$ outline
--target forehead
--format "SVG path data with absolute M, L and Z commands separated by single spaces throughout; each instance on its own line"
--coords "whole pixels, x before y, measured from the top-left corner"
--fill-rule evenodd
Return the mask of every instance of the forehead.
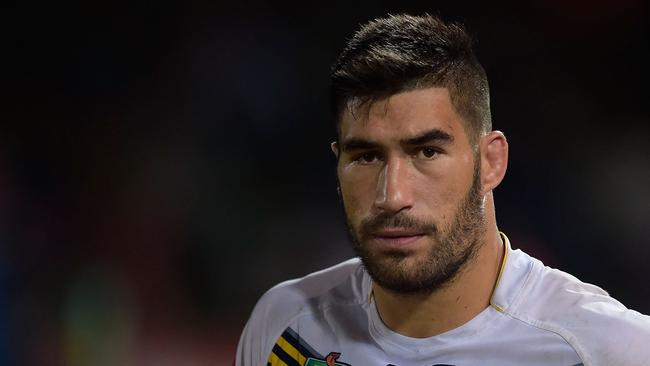
M 374 140 L 397 139 L 416 135 L 434 129 L 438 129 L 457 138 L 466 138 L 463 121 L 453 106 L 448 90 L 439 86 L 402 92 L 361 106 L 351 111 L 346 109 L 341 118 L 341 139 L 352 138 L 369 138 Z

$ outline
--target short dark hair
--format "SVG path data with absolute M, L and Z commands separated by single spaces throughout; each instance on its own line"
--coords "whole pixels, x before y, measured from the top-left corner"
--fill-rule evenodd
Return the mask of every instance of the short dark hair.
M 350 102 L 362 104 L 405 91 L 437 86 L 447 88 L 455 109 L 466 123 L 466 130 L 471 143 L 475 144 L 481 132 L 491 131 L 491 117 L 489 101 L 489 89 L 486 73 L 473 52 L 473 40 L 461 24 L 444 21 L 437 17 L 426 14 L 422 16 L 400 15 L 391 15 L 371 21 L 361 27 L 352 37 L 334 64 L 331 71 L 331 107 L 340 135 L 340 119 L 345 108 L 355 108 Z

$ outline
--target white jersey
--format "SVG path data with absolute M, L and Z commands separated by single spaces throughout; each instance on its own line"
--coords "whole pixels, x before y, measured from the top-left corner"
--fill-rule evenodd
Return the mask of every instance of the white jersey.
M 506 250 L 503 266 L 489 306 L 471 320 L 457 328 L 429 338 L 410 338 L 392 331 L 380 319 L 371 294 L 371 279 L 358 259 L 352 259 L 300 279 L 284 282 L 269 290 L 257 303 L 240 339 L 235 360 L 236 366 L 284 365 L 319 366 L 349 365 L 354 366 L 431 366 L 435 365 L 528 366 L 650 366 L 650 317 L 628 309 L 597 286 L 584 283 L 564 272 L 546 267 L 538 260 L 519 250 L 513 250 L 504 235 Z

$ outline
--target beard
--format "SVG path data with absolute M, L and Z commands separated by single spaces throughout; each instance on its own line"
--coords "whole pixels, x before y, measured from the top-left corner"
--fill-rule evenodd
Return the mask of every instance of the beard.
M 473 261 L 480 246 L 485 228 L 483 197 L 480 193 L 480 158 L 475 164 L 472 186 L 457 207 L 455 215 L 449 224 L 441 228 L 434 223 L 412 217 L 402 211 L 395 214 L 382 212 L 362 220 L 357 231 L 352 225 L 346 212 L 347 225 L 353 248 L 374 282 L 383 288 L 401 294 L 426 294 L 431 293 L 449 284 Z M 372 248 L 372 233 L 384 228 L 406 229 L 428 234 L 422 239 L 429 239 L 425 254 L 415 256 L 412 251 L 396 250 L 379 252 Z

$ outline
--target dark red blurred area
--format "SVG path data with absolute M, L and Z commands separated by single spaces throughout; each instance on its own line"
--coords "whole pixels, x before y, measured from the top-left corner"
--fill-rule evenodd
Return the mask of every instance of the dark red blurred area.
M 2 16 L 4 55 L 0 141 L 0 365 L 230 365 L 241 329 L 257 298 L 273 284 L 328 266 L 353 255 L 347 243 L 328 143 L 336 137 L 328 107 L 328 71 L 345 40 L 360 23 L 388 13 L 433 13 L 465 23 L 478 40 L 477 50 L 490 78 L 494 126 L 509 137 L 511 159 L 505 182 L 495 191 L 499 227 L 510 237 L 512 245 L 606 290 L 629 307 L 650 313 L 649 269 L 646 263 L 650 255 L 650 133 L 647 108 L 648 86 L 645 3 L 632 1 L 554 1 L 434 4 L 423 1 L 394 5 L 387 2 L 287 5 L 262 3 L 234 4 L 207 2 L 119 4 L 99 1 L 76 6 L 57 3 L 10 5 Z

